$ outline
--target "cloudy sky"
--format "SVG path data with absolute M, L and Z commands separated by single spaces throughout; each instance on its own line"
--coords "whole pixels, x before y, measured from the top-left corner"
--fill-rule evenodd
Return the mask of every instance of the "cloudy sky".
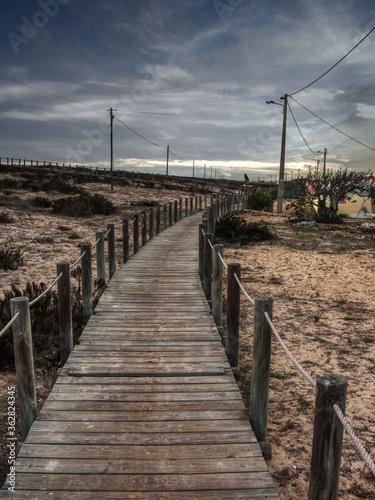
M 192 174 L 193 158 L 196 175 L 203 175 L 203 167 L 220 175 L 242 178 L 245 171 L 253 179 L 277 176 L 279 166 L 283 107 L 264 102 L 271 99 L 278 103 L 284 94 L 294 94 L 289 102 L 300 133 L 288 109 L 286 157 L 286 175 L 295 174 L 320 156 L 314 154 L 327 148 L 327 165 L 335 168 L 341 164 L 358 170 L 375 168 L 375 31 L 346 58 L 323 78 L 305 90 L 297 92 L 326 71 L 349 51 L 375 26 L 375 6 L 370 0 L 117 0 L 15 0 L 0 3 L 1 63 L 0 79 L 0 156 L 105 166 L 110 160 L 109 109 L 114 108 L 114 165 L 152 172 L 165 172 L 167 145 L 171 148 L 169 171 L 173 174 Z M 358 144 L 320 120 L 309 111 L 372 149 Z

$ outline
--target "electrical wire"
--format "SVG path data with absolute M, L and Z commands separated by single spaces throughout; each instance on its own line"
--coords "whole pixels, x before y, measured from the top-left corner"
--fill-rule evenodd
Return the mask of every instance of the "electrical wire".
M 324 73 L 309 84 L 300 89 L 299 90 L 289 94 L 289 96 L 292 96 L 297 94 L 308 88 L 314 84 L 326 75 L 332 70 L 341 62 L 352 52 L 372 33 L 375 29 L 375 27 L 373 27 L 357 44 L 338 61 Z
M 170 148 L 169 151 L 172 155 L 178 159 L 178 160 L 183 161 L 180 157 L 178 157 Z
M 295 124 L 304 142 L 313 155 L 318 155 L 319 157 L 319 153 L 312 150 L 302 133 L 302 132 L 297 122 L 290 105 L 288 101 L 288 107 Z
M 375 152 L 375 148 L 373 148 L 354 138 L 342 131 L 319 116 L 310 110 L 300 103 L 290 95 L 288 96 L 294 99 L 292 100 L 298 104 L 307 111 L 320 120 L 338 132 L 357 143 Z
M 78 104 L 92 108 L 106 111 L 104 110 L 106 109 L 102 108 L 85 103 L 80 102 L 67 97 L 45 91 L 19 82 L 14 80 L 11 80 L 11 82 L 16 84 L 33 90 L 39 92 L 55 97 L 72 102 Z
M 162 147 L 158 144 L 146 138 L 124 123 L 124 122 L 117 117 L 118 116 L 113 115 L 116 120 L 118 121 L 124 126 L 136 135 L 144 140 L 149 143 L 157 147 L 161 148 Z

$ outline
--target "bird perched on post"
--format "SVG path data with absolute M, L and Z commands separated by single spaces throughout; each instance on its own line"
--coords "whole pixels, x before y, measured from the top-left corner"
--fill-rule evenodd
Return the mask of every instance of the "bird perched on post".
M 245 184 L 248 184 L 249 182 L 249 178 L 247 174 L 246 173 L 244 174 Z

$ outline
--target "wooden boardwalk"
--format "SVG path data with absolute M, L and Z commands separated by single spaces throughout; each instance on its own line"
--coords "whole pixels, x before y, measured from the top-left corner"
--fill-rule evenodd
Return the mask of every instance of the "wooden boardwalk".
M 156 237 L 115 274 L 82 335 L 80 344 L 75 347 L 19 453 L 16 465 L 16 495 L 2 489 L 0 497 L 43 499 L 169 499 L 278 499 L 277 494 L 249 422 L 238 388 L 231 371 L 198 277 L 198 224 L 201 216 L 196 215 L 179 222 Z

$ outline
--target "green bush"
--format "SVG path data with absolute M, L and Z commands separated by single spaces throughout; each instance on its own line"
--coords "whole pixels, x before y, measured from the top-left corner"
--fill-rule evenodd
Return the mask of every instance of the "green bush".
M 102 215 L 108 215 L 115 212 L 116 208 L 111 201 L 107 200 L 104 196 L 99 194 L 91 195 L 87 193 L 87 194 L 62 198 L 53 202 L 52 212 L 56 214 L 60 214 L 70 216 L 79 216 Z
M 238 216 L 226 216 L 217 223 L 215 229 L 215 235 L 219 240 L 227 243 L 245 245 L 251 242 L 265 241 L 274 238 L 273 234 L 267 225 L 263 222 L 248 222 L 244 219 Z
M 23 265 L 23 254 L 21 250 L 17 248 L 5 245 L 3 248 L 0 248 L 0 268 L 4 270 L 16 270 L 19 266 Z
M 251 192 L 248 198 L 248 208 L 255 210 L 270 210 L 273 206 L 273 200 L 268 194 L 263 191 L 259 189 L 255 189 L 255 190 Z

